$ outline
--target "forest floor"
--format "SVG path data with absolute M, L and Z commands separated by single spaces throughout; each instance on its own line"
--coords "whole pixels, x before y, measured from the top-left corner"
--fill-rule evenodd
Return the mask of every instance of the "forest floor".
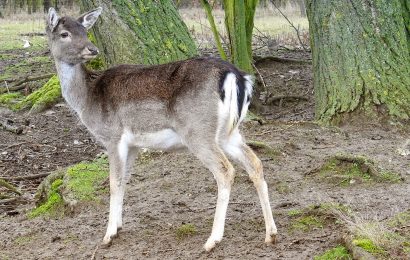
M 205 252 L 202 247 L 210 233 L 216 201 L 216 184 L 210 172 L 189 153 L 147 153 L 138 159 L 127 189 L 124 207 L 124 227 L 109 248 L 98 247 L 104 235 L 108 217 L 109 193 L 105 192 L 99 195 L 100 200 L 79 204 L 72 213 L 44 217 L 30 218 L 26 215 L 35 207 L 34 192 L 44 177 L 37 177 L 85 160 L 92 160 L 104 150 L 87 131 L 63 101 L 41 114 L 29 114 L 23 111 L 16 112 L 0 106 L 0 119 L 23 130 L 20 134 L 0 129 L 0 177 L 14 185 L 22 195 L 11 195 L 7 198 L 0 198 L 0 259 L 310 259 L 340 245 L 348 247 L 350 254 L 355 254 L 358 244 L 379 259 L 408 259 L 410 252 L 410 178 L 409 129 L 402 126 L 380 126 L 368 124 L 325 127 L 314 123 L 314 99 L 311 67 L 308 52 L 283 50 L 275 52 L 275 56 L 305 61 L 267 60 L 259 62 L 257 66 L 264 80 L 271 104 L 259 108 L 264 122 L 252 120 L 242 123 L 241 130 L 262 160 L 273 212 L 279 232 L 276 245 L 264 245 L 264 223 L 259 201 L 252 183 L 238 166 L 227 215 L 224 239 L 212 252 Z M 23 61 L 17 57 L 27 55 L 48 55 L 40 50 L 33 52 L 9 49 L 1 51 L 0 65 L 7 69 Z M 30 66 L 29 75 L 41 74 L 48 70 L 41 66 Z M 377 169 L 379 176 L 375 176 L 370 165 Z M 101 182 L 102 189 L 109 187 L 107 182 Z M 6 188 L 0 188 L 0 194 L 6 194 Z M 366 158 L 366 163 L 354 158 Z M 11 77 L 23 76 L 12 72 Z

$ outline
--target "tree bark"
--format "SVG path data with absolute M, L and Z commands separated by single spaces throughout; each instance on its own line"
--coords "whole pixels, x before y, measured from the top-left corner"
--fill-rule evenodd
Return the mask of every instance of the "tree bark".
M 224 0 L 225 20 L 225 24 L 229 38 L 231 62 L 243 70 L 251 73 L 253 72 L 252 61 L 252 35 L 254 24 L 254 17 L 256 6 L 259 0 Z
M 408 120 L 410 116 L 410 76 L 409 3 L 404 0 L 352 0 L 348 1 L 306 0 L 310 31 L 312 55 L 314 72 L 314 81 L 316 105 L 316 118 L 323 123 L 339 124 L 354 119 L 383 120 Z
M 103 7 L 103 12 L 96 24 L 92 30 L 97 45 L 102 53 L 103 60 L 106 66 L 126 63 L 153 64 L 160 64 L 188 58 L 197 55 L 197 50 L 186 26 L 183 22 L 171 0 L 136 0 L 132 1 L 122 0 L 81 0 L 80 4 L 82 11 L 87 11 L 99 6 Z

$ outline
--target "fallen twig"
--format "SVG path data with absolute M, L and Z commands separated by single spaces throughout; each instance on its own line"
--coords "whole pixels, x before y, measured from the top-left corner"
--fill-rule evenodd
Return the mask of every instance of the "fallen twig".
M 23 194 L 14 186 L 5 180 L 4 179 L 0 179 L 0 186 L 7 188 L 7 189 L 16 194 L 21 195 Z
M 285 99 L 297 99 L 306 101 L 309 99 L 303 96 L 293 95 L 286 96 L 282 95 L 280 96 L 276 96 L 268 98 L 266 102 L 267 105 L 271 104 L 277 101 L 281 101 Z
M 95 256 L 97 251 L 99 247 L 98 243 L 96 247 L 94 250 L 90 259 L 91 260 L 93 260 L 97 258 Z
M 265 99 L 263 103 L 266 103 L 267 99 L 268 95 L 269 97 L 268 89 L 265 83 L 264 79 L 262 75 L 258 69 L 255 65 L 255 64 L 252 63 L 253 68 L 255 69 L 256 73 L 259 77 L 261 81 L 265 94 Z
M 25 86 L 21 84 L 23 84 L 27 82 L 35 81 L 43 79 L 52 77 L 55 74 L 51 73 L 47 73 L 49 74 L 45 74 L 36 76 L 28 76 L 23 79 L 20 80 L 13 84 L 13 86 L 4 88 L 5 89 L 0 89 L 0 94 L 7 92 L 20 90 L 24 88 Z M 7 84 L 6 85 L 7 87 Z
M 309 60 L 296 59 L 286 58 L 282 58 L 274 56 L 268 56 L 262 57 L 258 56 L 254 56 L 253 59 L 254 59 L 254 63 L 256 66 L 259 62 L 260 63 L 267 61 L 273 61 L 283 63 L 290 63 L 307 64 L 311 64 L 311 61 Z
M 36 174 L 24 176 L 12 177 L 3 177 L 4 180 L 13 181 L 28 180 L 32 180 L 40 178 L 46 177 L 51 173 L 39 173 L 41 174 Z

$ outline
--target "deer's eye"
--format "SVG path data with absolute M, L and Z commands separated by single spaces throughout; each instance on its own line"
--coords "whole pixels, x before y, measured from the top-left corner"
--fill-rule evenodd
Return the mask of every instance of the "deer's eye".
M 66 32 L 64 32 L 59 35 L 63 38 L 69 37 L 68 36 L 70 35 Z

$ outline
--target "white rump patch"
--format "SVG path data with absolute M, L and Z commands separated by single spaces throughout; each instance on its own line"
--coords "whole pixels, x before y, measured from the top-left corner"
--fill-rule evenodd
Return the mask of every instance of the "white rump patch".
M 238 107 L 237 103 L 238 97 L 238 89 L 236 81 L 237 81 L 235 74 L 231 73 L 228 73 L 225 78 L 223 85 L 223 89 L 225 94 L 224 101 L 220 100 L 219 107 L 218 112 L 219 110 L 219 126 L 223 128 L 226 127 L 225 122 L 228 121 L 227 123 L 229 128 L 233 128 L 234 124 L 238 119 Z
M 238 90 L 237 79 L 234 73 L 228 73 L 225 79 L 223 85 L 223 89 L 225 94 L 224 101 L 220 100 L 218 112 L 219 116 L 219 121 L 218 123 L 219 127 L 218 132 L 223 129 L 227 127 L 229 132 L 239 124 L 245 117 L 249 106 L 253 88 L 253 77 L 249 75 L 244 76 L 245 80 L 244 85 L 245 86 L 244 101 L 242 105 L 241 115 L 239 119 L 238 102 Z

